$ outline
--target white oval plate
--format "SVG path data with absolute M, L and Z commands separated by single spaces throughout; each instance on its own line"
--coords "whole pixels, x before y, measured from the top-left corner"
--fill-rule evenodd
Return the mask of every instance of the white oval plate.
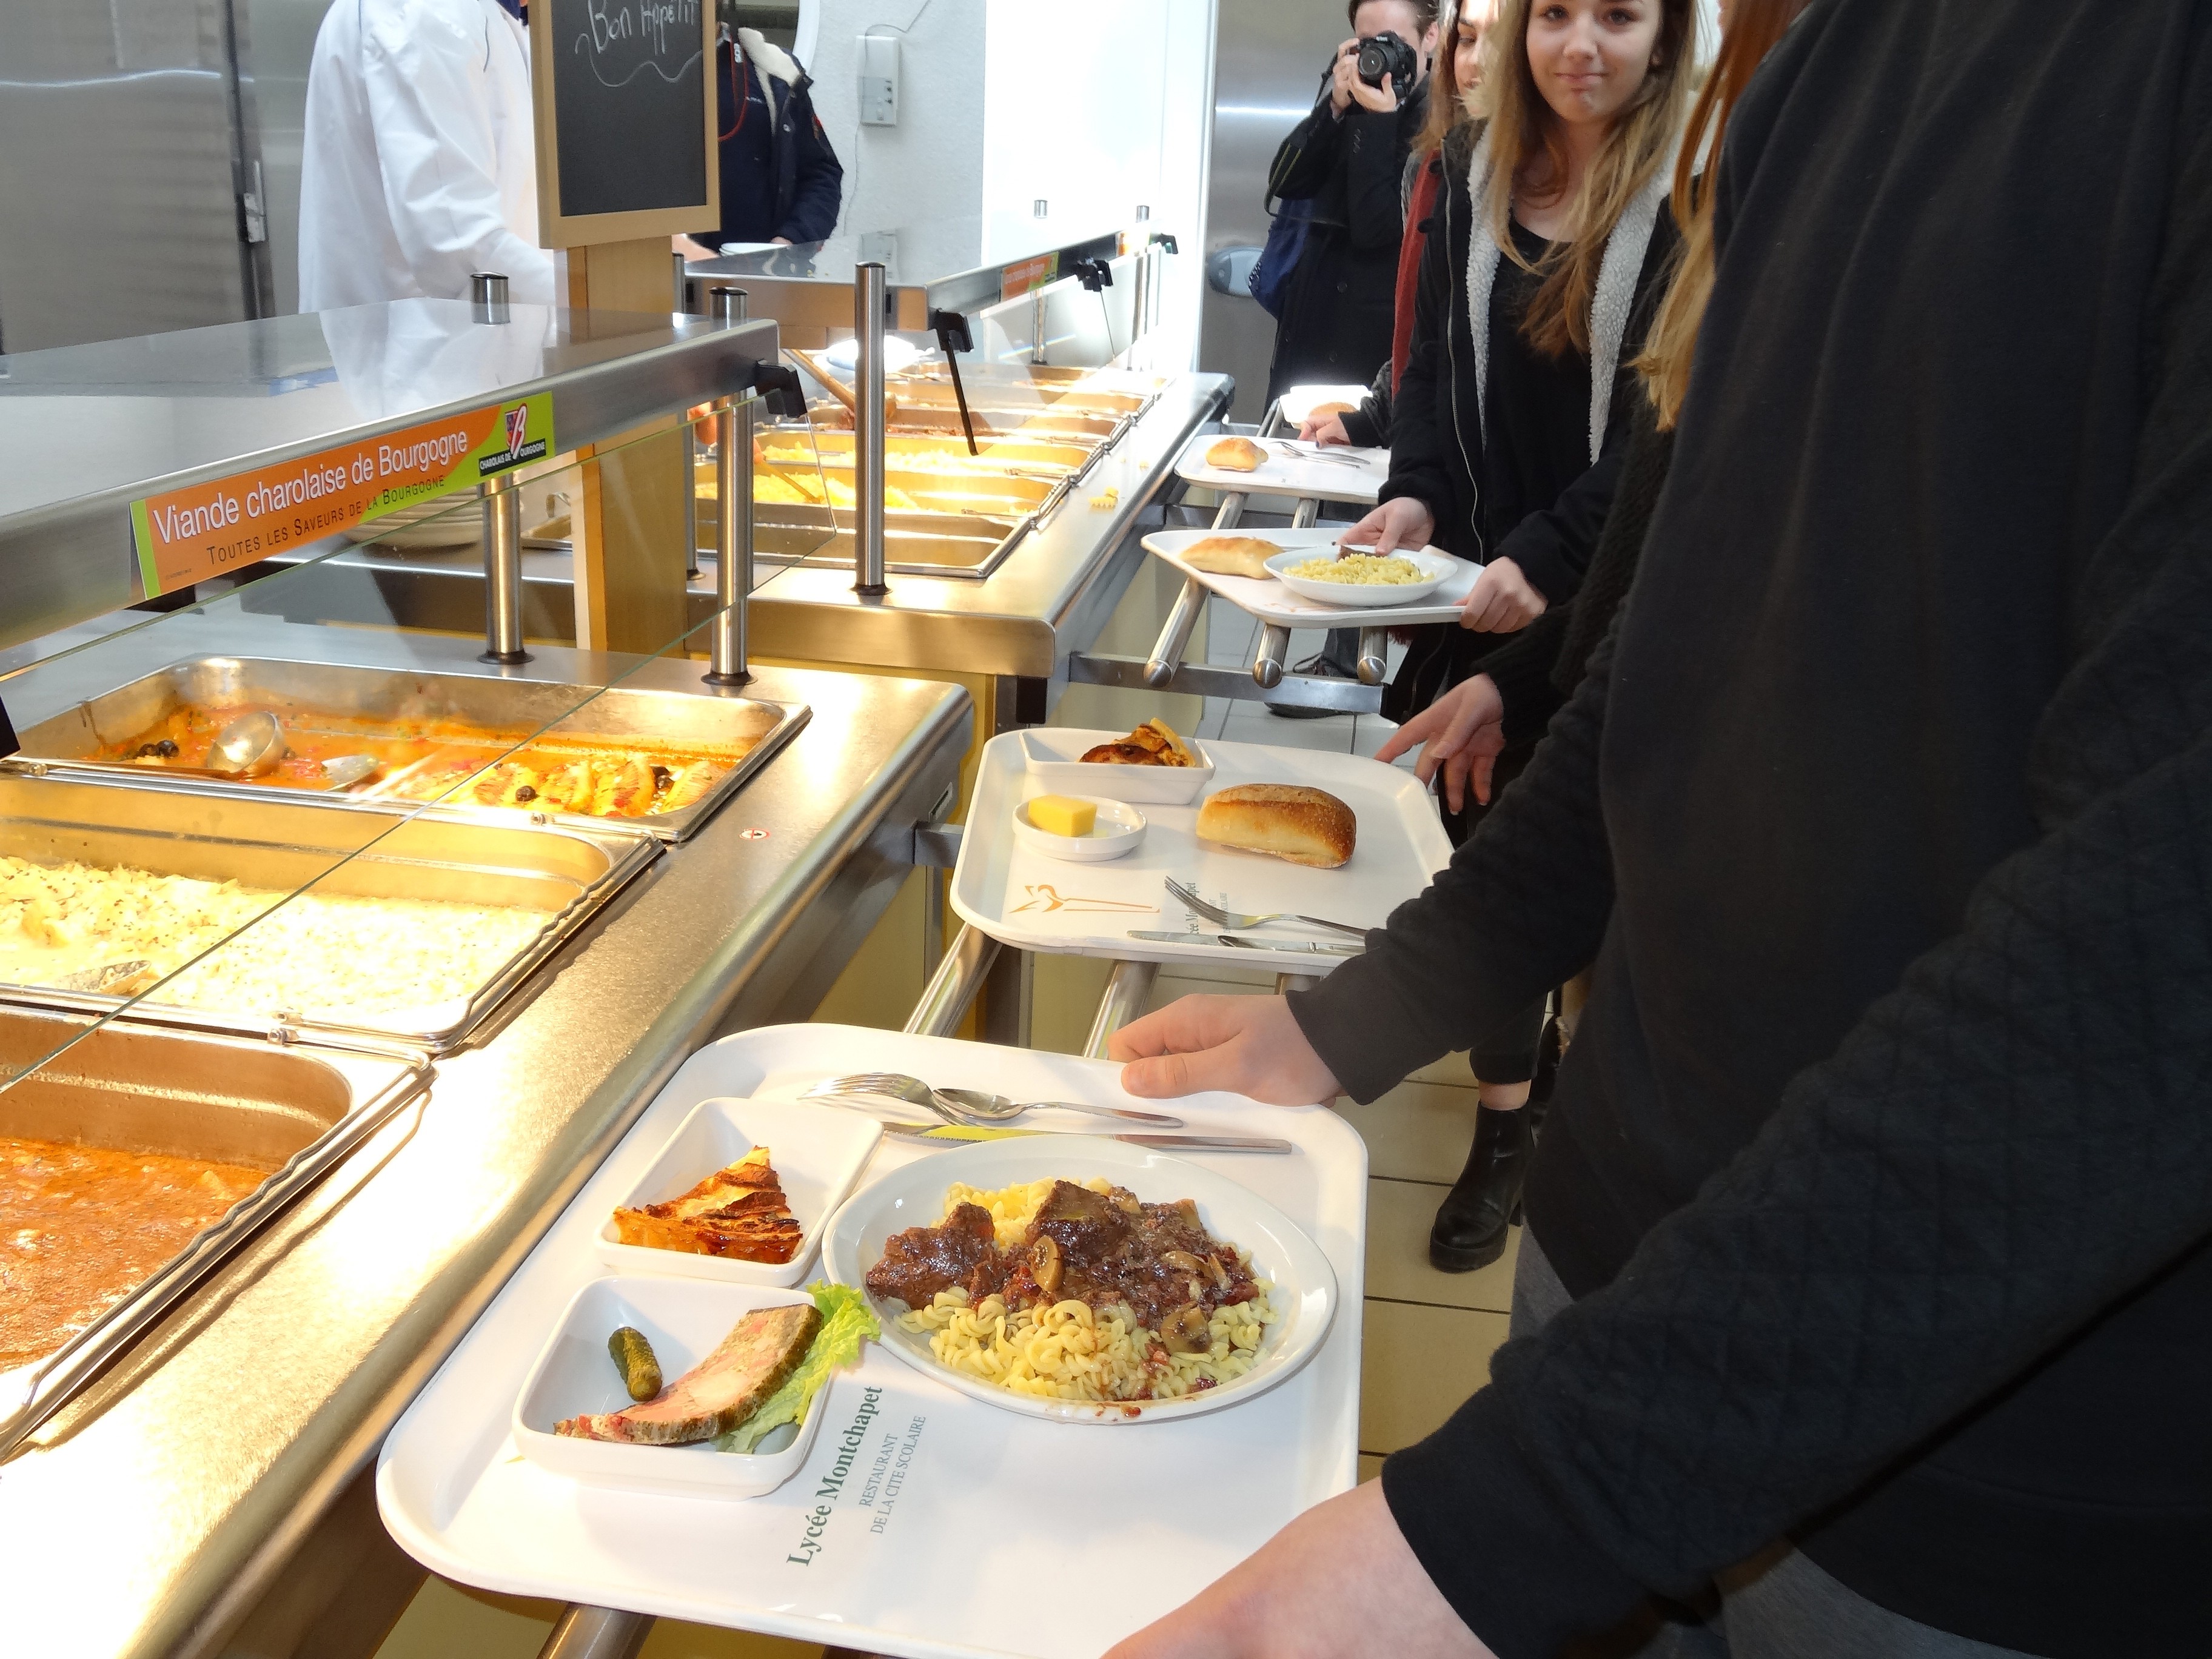
M 1209 1232 L 1247 1251 L 1259 1277 L 1271 1281 L 1278 1322 L 1267 1328 L 1258 1363 L 1250 1372 L 1230 1383 L 1171 1401 L 1119 1403 L 1049 1400 L 1014 1393 L 941 1365 L 930 1352 L 927 1338 L 903 1331 L 896 1322 L 900 1304 L 871 1297 L 883 1327 L 882 1346 L 919 1371 L 966 1395 L 1009 1411 L 1048 1420 L 1087 1424 L 1164 1421 L 1221 1409 L 1253 1399 L 1293 1375 L 1319 1350 L 1334 1319 L 1339 1290 L 1328 1259 L 1305 1232 L 1275 1206 L 1226 1176 L 1167 1153 L 1091 1136 L 1054 1136 L 974 1144 L 902 1165 L 857 1193 L 832 1217 L 823 1245 L 823 1265 L 834 1280 L 864 1288 L 866 1271 L 880 1259 L 890 1234 L 942 1221 L 947 1188 L 957 1181 L 988 1190 L 1048 1177 L 1082 1180 L 1102 1176 L 1152 1203 L 1193 1199 Z
M 1091 803 L 1097 810 L 1097 820 L 1089 836 L 1065 836 L 1042 830 L 1029 819 L 1027 801 L 1017 805 L 1012 817 L 1016 842 L 1031 850 L 1063 861 L 1083 863 L 1112 860 L 1134 851 L 1145 838 L 1146 821 L 1142 813 L 1122 801 L 1083 793 L 1065 798 Z
M 1425 580 L 1401 586 L 1346 584 L 1301 578 L 1288 574 L 1288 568 L 1320 556 L 1310 550 L 1289 550 L 1266 560 L 1266 568 L 1291 592 L 1318 603 L 1359 610 L 1411 605 L 1430 598 L 1454 573 L 1456 565 L 1448 556 L 1425 550 L 1400 549 L 1397 555 L 1409 559 L 1423 570 Z

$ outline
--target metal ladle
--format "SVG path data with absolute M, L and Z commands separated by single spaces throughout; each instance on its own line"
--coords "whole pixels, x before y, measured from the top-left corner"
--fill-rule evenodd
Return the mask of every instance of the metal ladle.
M 210 749 L 205 769 L 222 776 L 248 778 L 264 775 L 277 769 L 289 751 L 279 722 L 272 714 L 263 711 L 243 715 L 227 725 L 217 735 Z

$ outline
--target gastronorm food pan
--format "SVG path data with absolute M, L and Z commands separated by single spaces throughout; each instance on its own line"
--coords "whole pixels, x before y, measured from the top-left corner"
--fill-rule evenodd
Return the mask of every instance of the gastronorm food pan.
M 252 1166 L 271 1171 L 259 1187 L 55 1351 L 9 1373 L 0 1428 L 0 1458 L 276 1213 L 287 1206 L 419 1092 L 428 1069 L 418 1057 L 288 1046 L 18 1008 L 0 1008 L 0 1079 L 37 1068 L 0 1091 L 0 1135 Z M 86 1207 L 84 1251 L 101 1249 L 100 1212 Z
M 969 457 L 962 436 L 892 433 L 886 439 L 887 471 L 929 470 L 932 458 L 951 458 L 956 472 L 988 477 L 994 471 L 1042 476 L 1053 480 L 1086 470 L 1097 458 L 1094 446 L 1054 437 L 1000 437 L 984 444 L 980 457 Z M 823 466 L 852 467 L 854 435 L 849 428 L 815 429 L 810 440 Z M 802 428 L 771 428 L 759 434 L 763 449 L 782 461 L 788 455 L 812 465 L 809 434 Z M 913 458 L 903 468 L 901 458 Z
M 511 732 L 547 744 L 699 751 L 734 761 L 702 798 L 688 805 L 647 817 L 619 818 L 489 808 L 517 822 L 545 821 L 598 833 L 618 827 L 679 842 L 690 836 L 806 722 L 805 706 L 619 686 L 604 689 L 573 684 L 216 655 L 181 661 L 78 704 L 22 732 L 21 756 L 156 782 L 295 804 L 304 798 L 301 789 L 210 779 L 161 778 L 149 766 L 97 763 L 100 751 L 149 730 L 179 708 L 268 708 L 288 722 L 327 717 L 367 739 L 380 732 L 443 723 Z M 389 805 L 358 790 L 339 799 L 345 804 Z
M 32 934 L 12 905 L 0 904 L 0 960 L 26 964 L 0 974 L 0 1002 L 111 1013 L 143 989 L 137 1016 L 226 1031 L 400 1044 L 440 1054 L 458 1046 L 508 994 L 658 853 L 658 842 L 631 832 L 531 825 L 518 814 L 368 804 L 337 809 L 294 795 L 276 801 L 97 775 L 0 772 L 0 855 L 47 867 L 71 865 L 299 894 L 163 983 L 100 969 L 150 960 L 165 971 L 158 950 L 107 941 L 96 921 L 61 947 Z M 419 976 L 440 967 L 405 957 L 429 939 L 418 912 L 392 927 L 386 912 L 354 904 L 321 910 L 323 901 L 362 899 L 469 905 L 488 912 L 481 923 L 447 922 L 463 944 L 428 989 Z M 343 961 L 317 942 L 329 937 L 375 938 L 380 924 L 390 945 Z M 277 986 L 253 1006 L 224 1006 L 235 986 Z M 114 990 L 29 982 L 65 975 Z M 104 915 L 96 893 L 77 905 L 86 915 Z M 40 951 L 53 951 L 56 973 L 40 972 Z M 477 960 L 461 967 L 471 943 Z
M 1141 410 L 1152 400 L 1144 394 L 1100 390 L 1038 386 L 988 380 L 979 381 L 964 376 L 957 392 L 949 380 L 899 380 L 887 386 L 887 396 L 896 400 L 902 410 L 919 406 L 957 409 L 959 392 L 964 392 L 971 410 L 987 407 L 1015 416 L 1049 413 L 1070 414 L 1082 412 L 1118 417 Z

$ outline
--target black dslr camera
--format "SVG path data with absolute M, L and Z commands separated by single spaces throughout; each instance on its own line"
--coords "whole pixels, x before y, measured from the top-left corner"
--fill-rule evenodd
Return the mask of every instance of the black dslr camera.
M 1402 100 L 1418 76 L 1419 61 L 1416 50 L 1394 32 L 1386 31 L 1359 41 L 1356 71 L 1363 83 L 1379 88 L 1386 74 L 1392 77 L 1393 89 Z

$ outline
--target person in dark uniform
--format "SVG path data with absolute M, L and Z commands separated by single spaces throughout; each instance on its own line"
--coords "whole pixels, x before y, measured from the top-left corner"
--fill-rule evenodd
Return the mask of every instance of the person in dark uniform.
M 729 242 L 794 244 L 823 240 L 835 230 L 842 204 L 842 170 L 810 100 L 811 81 L 796 58 L 750 27 L 738 29 L 736 42 L 723 39 L 717 52 L 719 161 L 721 216 L 720 227 L 695 233 L 690 239 L 698 257 L 712 257 Z
M 1280 310 L 1267 394 L 1270 403 L 1285 388 L 1306 382 L 1365 383 L 1392 352 L 1396 265 L 1404 228 L 1403 205 L 1407 158 L 1425 118 L 1426 64 L 1434 45 L 1435 0 L 1356 0 L 1347 9 L 1355 38 L 1341 43 L 1315 109 L 1284 141 L 1270 168 L 1269 195 L 1301 204 L 1310 226 Z M 1413 85 L 1401 88 L 1388 76 L 1380 87 L 1367 86 L 1356 73 L 1359 45 L 1387 31 L 1415 47 L 1419 67 Z

